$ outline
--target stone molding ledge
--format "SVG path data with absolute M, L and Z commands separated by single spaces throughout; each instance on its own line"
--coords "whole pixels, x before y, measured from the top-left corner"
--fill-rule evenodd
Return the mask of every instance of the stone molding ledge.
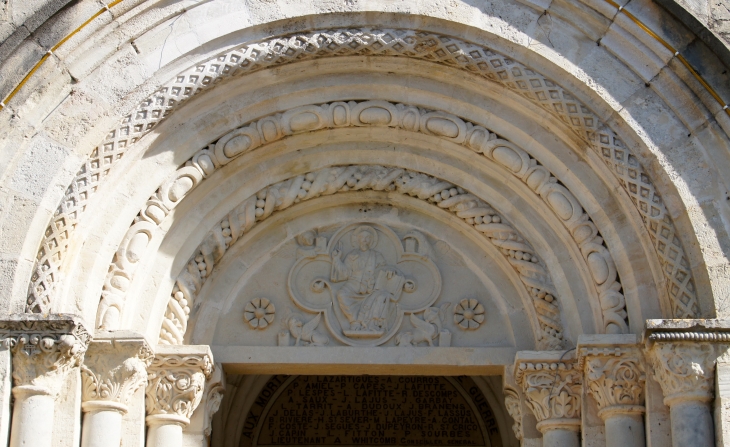
M 0 338 L 13 354 L 12 371 L 14 388 L 13 393 L 18 397 L 22 394 L 45 394 L 54 396 L 58 394 L 67 373 L 81 364 L 91 338 L 82 319 L 76 316 L 64 314 L 40 315 L 14 314 L 0 321 Z
M 81 366 L 82 380 L 82 409 L 86 412 L 113 410 L 123 413 L 127 412 L 129 401 L 136 391 L 147 384 L 147 367 L 151 364 L 154 354 L 149 342 L 141 335 L 127 331 L 117 331 L 113 333 L 101 333 L 90 343 L 84 362 Z
M 172 346 L 158 345 L 155 350 L 155 355 L 148 370 L 146 394 L 146 421 L 148 425 L 157 425 L 176 424 L 186 427 L 190 422 L 190 418 L 203 398 L 206 380 L 212 375 L 214 368 L 213 357 L 209 347 L 205 345 L 198 346 L 192 345 Z
M 651 342 L 676 342 L 680 341 L 697 342 L 722 343 L 730 343 L 730 320 L 718 319 L 651 319 L 646 321 L 645 339 Z

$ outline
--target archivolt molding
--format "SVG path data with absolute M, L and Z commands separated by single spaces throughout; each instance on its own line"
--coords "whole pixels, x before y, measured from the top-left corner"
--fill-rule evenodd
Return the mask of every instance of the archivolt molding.
M 104 329 L 114 329 L 125 300 L 124 296 L 140 259 L 153 236 L 156 227 L 180 200 L 219 167 L 244 153 L 292 134 L 320 129 L 353 126 L 388 126 L 432 135 L 458 143 L 484 155 L 505 168 L 528 185 L 552 210 L 569 231 L 581 252 L 594 280 L 603 314 L 605 331 L 611 333 L 626 333 L 628 329 L 624 298 L 614 262 L 597 228 L 573 194 L 566 188 L 543 166 L 523 150 L 482 127 L 443 112 L 423 110 L 412 106 L 381 101 L 349 102 L 318 105 L 304 105 L 282 113 L 261 118 L 231 132 L 196 154 L 170 177 L 148 201 L 123 240 L 110 267 L 102 296 L 100 323 Z
M 414 30 L 354 28 L 311 32 L 278 37 L 254 43 L 248 43 L 189 68 L 148 98 L 120 123 L 94 151 L 79 171 L 52 219 L 38 253 L 28 293 L 26 312 L 49 312 L 54 288 L 72 232 L 90 197 L 113 166 L 137 140 L 146 134 L 183 102 L 223 80 L 284 63 L 323 57 L 362 55 L 411 57 L 464 69 L 500 84 L 524 96 L 560 119 L 592 147 L 612 170 L 637 207 L 652 238 L 663 269 L 676 319 L 699 315 L 699 307 L 688 263 L 673 223 L 649 177 L 634 155 L 590 109 L 553 81 L 512 59 L 487 48 L 452 37 Z M 236 144 L 244 144 L 242 135 Z
M 370 190 L 401 193 L 427 201 L 453 213 L 485 236 L 498 248 L 515 270 L 532 298 L 541 329 L 539 344 L 542 348 L 562 346 L 562 325 L 557 295 L 550 275 L 530 244 L 485 201 L 453 184 L 425 174 L 400 168 L 371 165 L 328 167 L 291 178 L 265 187 L 239 205 L 208 233 L 176 280 L 164 317 L 158 344 L 182 344 L 191 308 L 206 279 L 210 276 L 216 264 L 241 237 L 272 214 L 302 201 L 343 192 Z

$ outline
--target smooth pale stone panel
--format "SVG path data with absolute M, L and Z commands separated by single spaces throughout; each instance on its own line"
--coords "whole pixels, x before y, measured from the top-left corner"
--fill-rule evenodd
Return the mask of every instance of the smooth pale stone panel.
M 507 347 L 473 348 L 405 347 L 261 347 L 239 346 L 214 346 L 211 349 L 216 360 L 224 365 L 226 372 L 240 374 L 343 374 L 360 375 L 364 374 L 431 375 L 485 375 L 502 374 L 505 365 L 512 365 L 516 352 L 515 348 Z
M 8 445 L 11 413 L 11 400 L 12 378 L 12 371 L 11 354 L 9 349 L 3 345 L 0 348 L 0 445 L 4 446 Z
M 714 414 L 716 445 L 730 445 L 730 363 L 718 362 L 716 372 L 716 388 L 714 406 Z

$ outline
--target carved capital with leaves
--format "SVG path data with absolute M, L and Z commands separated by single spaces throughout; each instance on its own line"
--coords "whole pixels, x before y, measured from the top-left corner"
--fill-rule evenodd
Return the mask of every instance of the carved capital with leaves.
M 580 426 L 582 375 L 573 356 L 561 360 L 561 352 L 546 352 L 544 353 L 532 353 L 531 358 L 520 359 L 519 353 L 515 374 L 516 382 L 522 386 L 526 400 L 527 407 L 532 411 L 538 421 L 537 428 L 542 432 L 555 428 L 578 430 Z
M 504 388 L 505 404 L 508 413 L 514 422 L 512 426 L 515 436 L 520 442 L 523 438 L 522 423 L 522 414 L 519 394 L 517 390 L 507 386 Z
M 66 374 L 79 365 L 83 358 L 91 338 L 82 321 L 77 317 L 65 315 L 52 315 L 46 316 L 21 314 L 11 316 L 0 322 L 0 338 L 13 354 L 13 381 L 17 391 L 19 387 L 34 388 L 39 392 L 54 395 L 59 392 Z
M 90 345 L 81 368 L 82 378 L 82 409 L 87 412 L 102 409 L 114 409 L 126 414 L 128 403 L 135 392 L 147 384 L 147 368 L 151 362 L 154 354 L 148 342 L 140 335 L 123 331 L 112 333 L 100 334 Z
M 222 365 L 216 365 L 215 369 L 206 383 L 205 396 L 205 402 L 204 427 L 203 431 L 205 436 L 209 438 L 212 433 L 212 419 L 214 415 L 219 409 L 225 393 L 226 383 Z
M 185 426 L 189 424 L 191 416 L 200 403 L 204 395 L 206 379 L 210 377 L 213 371 L 213 358 L 208 346 L 196 346 L 182 345 L 180 346 L 158 346 L 156 354 L 148 370 L 148 382 L 146 390 L 146 403 L 147 421 L 148 425 L 173 423 Z
M 644 394 L 646 378 L 642 357 L 639 349 L 633 346 L 614 346 L 610 347 L 589 347 L 580 349 L 580 364 L 585 374 L 584 379 L 587 390 L 595 399 L 599 410 L 599 416 L 605 417 L 615 412 L 624 413 L 640 413 L 644 411 Z
M 664 403 L 669 406 L 682 401 L 691 400 L 697 400 L 707 402 L 713 398 L 715 361 L 717 356 L 715 346 L 709 343 L 695 342 L 656 342 L 649 351 L 649 355 L 654 371 L 654 377 L 660 385 L 665 396 Z

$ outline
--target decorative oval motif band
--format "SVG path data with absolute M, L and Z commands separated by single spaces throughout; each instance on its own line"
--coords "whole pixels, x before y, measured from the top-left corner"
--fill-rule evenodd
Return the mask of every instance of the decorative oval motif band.
M 265 41 L 250 43 L 220 54 L 181 73 L 142 103 L 112 131 L 81 168 L 52 219 L 38 253 L 28 293 L 27 312 L 46 312 L 50 309 L 54 287 L 59 278 L 61 265 L 73 230 L 90 197 L 113 166 L 137 140 L 146 134 L 183 102 L 200 92 L 211 88 L 221 80 L 289 62 L 327 57 L 359 55 L 411 57 L 463 69 L 497 83 L 524 96 L 564 122 L 606 162 L 638 209 L 652 238 L 666 281 L 675 319 L 696 316 L 700 311 L 688 263 L 675 227 L 649 177 L 637 159 L 608 126 L 600 121 L 592 111 L 556 83 L 522 64 L 490 49 L 451 37 L 416 30 L 359 28 L 319 31 L 273 38 Z M 277 130 L 268 125 L 262 127 L 261 134 L 265 140 L 274 132 L 313 129 L 319 125 L 315 114 L 302 114 L 285 129 Z M 249 135 L 242 134 L 216 153 L 222 155 L 224 159 L 260 144 Z M 435 120 L 425 125 L 426 130 L 446 138 L 454 138 L 456 124 Z M 374 125 L 388 119 L 384 112 L 373 110 L 363 116 L 364 123 Z M 603 266 L 596 262 L 592 271 L 606 271 Z

